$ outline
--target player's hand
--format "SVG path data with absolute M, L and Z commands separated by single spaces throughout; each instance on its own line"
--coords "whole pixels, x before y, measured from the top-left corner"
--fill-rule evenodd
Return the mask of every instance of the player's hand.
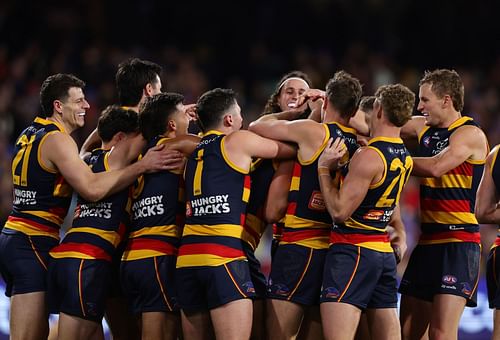
M 339 168 L 345 164 L 340 162 L 347 150 L 343 139 L 339 137 L 335 138 L 337 139 L 330 138 L 327 145 L 318 160 L 318 167 L 324 167 L 328 168 L 333 171 Z
M 185 159 L 182 153 L 178 151 L 165 148 L 165 144 L 160 144 L 148 150 L 145 156 L 140 160 L 144 165 L 147 173 L 160 171 L 165 170 L 180 170 L 184 168 L 185 163 Z
M 187 115 L 190 121 L 194 121 L 197 120 L 196 108 L 196 104 L 186 104 L 188 105 L 184 105 L 186 115 Z
M 393 248 L 396 259 L 396 262 L 399 264 L 403 258 L 407 250 L 406 235 L 403 235 L 404 233 L 397 232 L 395 229 L 391 228 L 392 230 L 390 233 L 390 239 L 391 247 Z

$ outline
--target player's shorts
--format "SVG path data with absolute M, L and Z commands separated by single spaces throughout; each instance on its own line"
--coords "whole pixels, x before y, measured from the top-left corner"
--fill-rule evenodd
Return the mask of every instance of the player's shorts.
M 211 266 L 189 267 L 177 268 L 176 277 L 179 304 L 182 309 L 187 312 L 205 311 L 219 307 L 230 302 L 242 299 L 255 297 L 255 289 L 252 281 L 247 260 L 236 260 L 225 264 L 217 266 Z
M 486 274 L 486 278 L 488 295 L 489 307 L 496 309 L 500 309 L 500 247 L 497 246 L 490 250 L 487 262 Z
M 114 253 L 113 253 L 111 269 L 111 289 L 109 294 L 109 298 L 118 298 L 123 299 L 125 298 L 125 294 L 122 289 L 123 287 L 121 283 L 121 260 L 124 251 L 127 244 L 126 239 L 120 243 Z
M 470 242 L 455 242 L 451 243 L 426 245 L 417 245 L 412 253 L 406 270 L 400 283 L 399 292 L 426 301 L 432 302 L 435 294 L 447 294 L 465 297 L 467 307 L 473 307 L 477 306 L 476 298 L 479 275 L 480 257 L 481 250 L 479 244 Z
M 9 297 L 12 295 L 47 291 L 47 270 L 49 258 L 49 251 L 58 244 L 58 240 L 52 237 L 40 236 L 30 236 L 20 232 L 4 229 L 0 235 L 0 272 L 6 284 L 6 290 L 5 295 Z
M 52 313 L 62 313 L 93 321 L 100 323 L 104 315 L 106 300 L 109 294 L 111 279 L 111 263 L 104 260 L 65 258 L 60 258 L 56 259 L 52 258 L 49 263 L 48 284 L 48 291 L 49 311 Z
M 256 257 L 254 251 L 249 244 L 245 243 L 242 244 L 247 258 L 250 271 L 251 278 L 255 289 L 256 295 L 255 299 L 262 299 L 266 298 L 267 285 L 267 281 L 265 276 L 262 272 L 260 263 Z
M 381 252 L 349 244 L 338 244 L 330 245 L 326 259 L 323 277 L 323 289 L 321 293 L 321 303 L 328 302 L 341 302 L 353 305 L 361 309 L 370 308 L 397 308 L 397 282 L 396 259 L 394 253 Z
M 318 305 L 320 296 L 324 265 L 327 249 L 315 249 L 293 244 L 280 244 L 276 252 L 272 263 L 267 294 L 268 298 L 289 301 L 307 306 Z
M 124 292 L 134 314 L 139 314 L 145 312 L 170 312 L 179 310 L 177 302 L 177 292 L 174 273 L 175 274 L 176 256 L 169 255 L 126 261 L 122 261 L 121 268 L 121 280 Z

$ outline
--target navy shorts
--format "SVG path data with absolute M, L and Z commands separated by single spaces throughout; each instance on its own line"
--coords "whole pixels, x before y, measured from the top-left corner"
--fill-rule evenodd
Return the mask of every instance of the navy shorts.
M 48 291 L 49 311 L 52 313 L 62 313 L 93 321 L 100 323 L 104 315 L 106 300 L 109 294 L 111 285 L 111 263 L 104 260 L 65 258 L 51 258 L 49 265 L 48 276 Z
M 170 312 L 179 310 L 177 299 L 177 293 L 174 274 L 175 272 L 176 256 L 170 255 L 166 255 L 128 261 L 122 261 L 121 268 L 121 278 L 123 290 L 130 304 L 133 314 L 139 314 L 145 312 Z
M 244 242 L 243 247 L 247 258 L 250 271 L 251 278 L 255 289 L 256 295 L 256 299 L 262 299 L 266 298 L 267 285 L 267 281 L 265 276 L 262 272 L 260 263 L 256 257 L 254 251 L 248 243 Z
M 251 277 L 248 262 L 244 260 L 237 260 L 218 266 L 211 266 L 189 267 L 177 268 L 176 273 L 176 281 L 180 307 L 187 312 L 206 311 L 240 299 L 255 297 L 255 290 Z
M 480 244 L 469 242 L 454 242 L 452 243 L 425 245 L 417 245 L 412 253 L 406 270 L 400 283 L 399 292 L 403 294 L 427 301 L 432 302 L 435 294 L 450 294 L 464 297 L 467 301 L 466 304 L 469 308 L 477 306 L 476 298 L 479 275 L 480 259 Z
M 326 258 L 323 279 L 323 289 L 321 293 L 321 303 L 328 302 L 344 302 L 355 306 L 361 309 L 370 308 L 397 308 L 397 296 L 396 261 L 394 253 L 382 252 L 350 244 L 335 244 L 330 247 Z
M 6 284 L 6 290 L 5 295 L 9 297 L 13 295 L 35 292 L 42 292 L 47 291 L 47 270 L 49 258 L 49 251 L 58 244 L 58 240 L 54 238 L 45 236 L 29 236 L 20 232 L 7 230 L 3 230 L 0 236 L 0 272 Z
M 268 298 L 274 299 L 285 300 L 308 306 L 318 305 L 320 296 L 324 265 L 327 249 L 315 249 L 293 244 L 280 244 L 273 259 L 268 287 Z
M 500 247 L 496 246 L 490 251 L 487 262 L 486 274 L 489 308 L 500 309 L 500 252 Z

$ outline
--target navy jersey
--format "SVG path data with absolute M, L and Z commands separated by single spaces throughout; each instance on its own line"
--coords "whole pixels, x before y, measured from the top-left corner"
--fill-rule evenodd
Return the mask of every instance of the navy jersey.
M 67 232 L 60 245 L 52 249 L 50 253 L 53 258 L 67 258 L 100 259 L 111 261 L 117 247 L 124 237 L 129 220 L 130 202 L 130 189 L 127 188 L 97 202 L 89 202 L 78 195 L 72 227 Z M 109 152 L 106 150 L 98 149 L 93 151 L 87 162 L 94 173 L 109 171 L 108 160 Z
M 479 243 L 479 225 L 474 214 L 475 198 L 484 167 L 485 161 L 467 160 L 460 165 L 438 178 L 422 178 L 420 189 L 421 220 L 422 234 L 419 244 L 429 244 L 470 241 Z M 432 157 L 448 146 L 450 137 L 455 130 L 462 126 L 467 125 L 478 126 L 470 117 L 462 117 L 456 121 L 448 128 L 439 128 L 425 127 L 419 136 L 419 157 Z
M 274 175 L 276 169 L 275 160 L 263 159 L 260 158 L 252 163 L 252 170 L 250 175 L 251 179 L 251 192 L 247 208 L 246 216 L 245 231 L 249 236 L 244 238 L 255 251 L 266 226 L 264 214 L 264 206 L 267 198 L 268 190 Z
M 250 178 L 248 171 L 239 168 L 230 161 L 225 153 L 224 142 L 226 136 L 216 131 L 209 131 L 204 136 L 193 153 L 188 159 L 185 171 L 186 219 L 177 260 L 177 267 L 210 266 L 221 265 L 236 260 L 246 259 L 242 246 L 242 239 L 244 235 L 245 215 L 250 193 Z
M 134 192 L 131 210 L 131 228 L 126 248 L 122 258 L 125 261 L 148 258 L 156 256 L 176 254 L 181 230 L 184 223 L 185 208 L 184 191 L 184 182 L 181 174 L 168 171 L 156 172 L 138 177 L 137 185 Z M 158 136 L 147 144 L 148 149 L 165 142 L 166 138 Z
M 413 167 L 413 161 L 408 151 L 400 138 L 375 137 L 369 141 L 368 147 L 377 152 L 384 163 L 384 174 L 378 182 L 370 186 L 364 199 L 348 219 L 343 223 L 333 226 L 330 238 L 330 243 L 348 243 L 374 250 L 385 252 L 393 252 L 386 229 L 394 210 L 399 201 L 402 188 L 409 178 Z
M 16 142 L 14 151 L 15 155 L 12 162 L 13 194 L 13 209 L 5 225 L 5 230 L 15 230 L 28 235 L 42 235 L 59 239 L 59 229 L 66 215 L 71 202 L 72 190 L 58 171 L 49 169 L 42 161 L 40 157 L 40 149 L 46 137 L 55 133 L 65 133 L 64 128 L 55 122 L 38 117 L 21 133 Z
M 287 211 L 285 219 L 285 226 L 281 243 L 286 244 L 296 244 L 316 249 L 324 249 L 328 248 L 329 242 L 328 243 L 330 229 L 333 222 L 326 208 L 320 188 L 317 172 L 317 162 L 320 155 L 328 143 L 329 138 L 335 139 L 339 137 L 343 138 L 348 151 L 345 155 L 345 159 L 341 161 L 347 163 L 358 147 L 355 130 L 344 126 L 338 123 L 328 123 L 323 125 L 326 131 L 325 137 L 321 146 L 310 160 L 302 160 L 298 157 L 294 165 L 293 174 L 289 194 Z M 341 175 L 342 171 L 336 173 L 336 181 L 338 182 Z

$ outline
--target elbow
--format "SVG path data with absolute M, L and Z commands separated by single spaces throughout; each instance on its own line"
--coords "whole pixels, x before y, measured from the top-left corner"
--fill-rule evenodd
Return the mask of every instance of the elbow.
M 331 216 L 335 223 L 343 223 L 348 219 L 350 215 L 345 211 L 332 209 L 332 210 L 330 213 Z
M 284 206 L 273 205 L 272 207 L 268 207 L 265 212 L 265 218 L 267 223 L 276 223 L 278 222 L 285 216 L 286 212 L 286 205 Z
M 488 217 L 488 214 L 485 208 L 480 205 L 476 204 L 475 209 L 475 214 L 476 218 L 478 221 L 478 223 L 485 224 L 489 224 L 493 222 Z

